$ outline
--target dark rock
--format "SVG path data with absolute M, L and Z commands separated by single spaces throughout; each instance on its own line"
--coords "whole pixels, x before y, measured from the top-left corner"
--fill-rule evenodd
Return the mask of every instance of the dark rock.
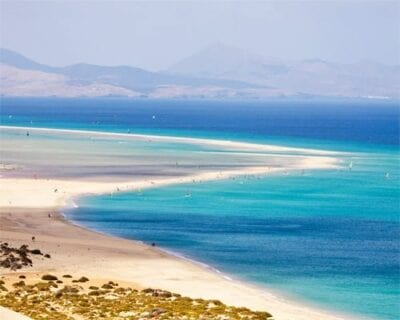
M 41 279 L 43 280 L 50 281 L 55 281 L 59 279 L 56 277 L 57 276 L 46 274 L 48 275 L 43 275 Z
M 83 277 L 80 278 L 76 281 L 84 283 L 85 282 L 89 281 L 89 279 L 88 278 L 83 276 Z
M 156 290 L 149 288 L 145 288 L 147 289 L 143 289 L 142 292 L 145 293 L 154 293 L 155 291 Z

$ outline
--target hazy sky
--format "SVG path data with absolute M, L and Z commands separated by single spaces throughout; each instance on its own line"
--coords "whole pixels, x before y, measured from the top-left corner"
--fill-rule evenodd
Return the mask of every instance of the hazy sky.
M 221 42 L 269 57 L 292 59 L 319 58 L 335 62 L 353 62 L 361 60 L 373 60 L 389 64 L 400 64 L 400 1 L 394 1 L 281 1 L 242 2 L 202 1 L 157 2 L 111 1 L 1 1 L 1 46 L 21 53 L 37 61 L 53 65 L 64 65 L 81 62 L 109 65 L 130 65 L 156 70 L 163 69 L 177 61 L 215 42 Z

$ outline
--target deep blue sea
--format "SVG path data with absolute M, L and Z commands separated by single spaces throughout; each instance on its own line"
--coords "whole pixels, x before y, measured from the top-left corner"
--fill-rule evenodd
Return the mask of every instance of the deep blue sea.
M 272 176 L 261 179 L 242 179 L 210 182 L 188 186 L 178 185 L 146 190 L 143 194 L 127 193 L 83 198 L 79 200 L 79 208 L 68 211 L 68 217 L 78 223 L 103 232 L 148 242 L 156 242 L 159 246 L 208 264 L 235 277 L 275 290 L 286 296 L 335 311 L 375 319 L 400 319 L 400 174 L 399 131 L 400 110 L 398 102 L 358 100 L 324 101 L 320 100 L 230 101 L 181 101 L 106 99 L 1 99 L 1 124 L 6 125 L 114 131 L 217 138 L 352 152 L 353 168 L 349 168 Z M 189 199 L 184 196 L 189 187 L 192 195 Z

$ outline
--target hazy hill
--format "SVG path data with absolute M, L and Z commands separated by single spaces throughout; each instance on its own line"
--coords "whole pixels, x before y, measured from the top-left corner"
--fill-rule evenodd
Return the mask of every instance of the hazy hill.
M 332 96 L 349 96 L 354 97 L 365 96 L 400 97 L 400 66 L 389 66 L 371 62 L 365 62 L 354 64 L 344 64 L 330 63 L 319 59 L 296 61 L 285 61 L 274 58 L 267 58 L 252 54 L 244 50 L 220 44 L 215 44 L 193 55 L 178 62 L 169 68 L 168 72 L 181 75 L 201 76 L 216 79 L 233 79 L 263 86 L 267 85 L 280 89 L 284 93 L 304 93 L 313 95 Z
M 0 62 L 7 65 L 26 70 L 33 70 L 47 72 L 54 72 L 57 68 L 52 67 L 38 63 L 18 53 L 4 48 L 0 48 Z
M 153 72 L 129 66 L 102 66 L 82 63 L 63 67 L 54 67 L 41 64 L 10 50 L 0 48 L 0 94 L 8 96 L 119 96 L 165 98 L 264 98 L 269 97 L 307 95 L 343 97 L 381 97 L 398 98 L 400 90 L 400 66 L 386 66 L 369 62 L 347 65 L 329 63 L 321 60 L 287 61 L 254 55 L 243 50 L 219 44 L 209 47 L 179 62 L 162 72 Z
M 223 97 L 233 96 L 246 89 L 249 85 L 240 81 L 232 80 L 208 79 L 184 75 L 176 75 L 159 72 L 151 72 L 143 69 L 127 66 L 101 66 L 82 63 L 64 67 L 53 67 L 37 63 L 15 52 L 5 49 L 0 49 L 0 62 L 1 80 L 0 87 L 2 95 L 23 96 L 92 96 L 96 95 L 100 96 L 117 95 L 128 96 L 167 97 Z M 255 85 L 250 85 L 252 91 Z

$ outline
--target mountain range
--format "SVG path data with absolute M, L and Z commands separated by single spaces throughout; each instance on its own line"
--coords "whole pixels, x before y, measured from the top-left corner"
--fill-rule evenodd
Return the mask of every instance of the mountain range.
M 5 96 L 42 96 L 77 97 L 114 96 L 161 98 L 257 98 L 310 96 L 327 97 L 355 97 L 400 99 L 400 65 L 391 66 L 370 62 L 347 64 L 332 63 L 317 59 L 311 60 L 288 61 L 275 58 L 268 58 L 250 53 L 244 50 L 220 44 L 214 44 L 176 63 L 167 69 L 159 72 L 153 72 L 130 66 L 104 66 L 81 63 L 63 67 L 54 67 L 38 63 L 16 52 L 6 49 L 0 49 L 0 95 Z

